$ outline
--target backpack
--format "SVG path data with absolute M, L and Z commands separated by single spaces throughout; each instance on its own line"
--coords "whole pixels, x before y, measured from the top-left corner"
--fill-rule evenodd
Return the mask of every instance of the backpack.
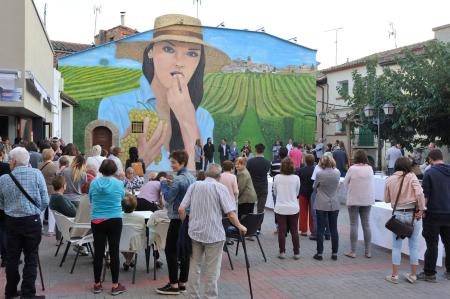
M 135 162 L 131 163 L 131 167 L 133 168 L 136 175 L 142 177 L 143 177 L 145 173 L 141 162 L 139 161 L 137 162 Z

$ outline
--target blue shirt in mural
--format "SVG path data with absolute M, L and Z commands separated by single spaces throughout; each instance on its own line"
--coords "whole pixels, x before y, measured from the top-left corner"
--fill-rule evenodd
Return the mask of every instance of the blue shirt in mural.
M 98 113 L 98 119 L 112 122 L 118 128 L 120 138 L 122 138 L 126 131 L 131 125 L 128 115 L 129 111 L 133 109 L 147 109 L 139 102 L 144 102 L 148 109 L 156 112 L 156 100 L 149 84 L 145 77 L 141 75 L 140 82 L 140 88 L 124 93 L 104 98 L 100 103 Z M 208 137 L 213 137 L 214 121 L 210 113 L 205 109 L 199 106 L 196 111 L 197 124 L 199 129 L 200 135 L 202 142 L 206 142 Z M 157 164 L 153 163 L 148 166 L 147 170 L 157 171 L 170 170 L 169 153 L 165 146 L 161 146 L 162 161 Z

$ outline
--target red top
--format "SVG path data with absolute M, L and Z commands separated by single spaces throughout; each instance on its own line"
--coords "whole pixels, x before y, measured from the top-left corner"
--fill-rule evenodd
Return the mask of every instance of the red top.
M 91 222 L 95 224 L 99 224 L 107 220 L 109 220 L 109 218 L 103 218 L 99 219 L 91 220 Z
M 293 147 L 289 153 L 289 157 L 293 160 L 294 164 L 294 168 L 298 169 L 299 168 L 301 167 L 301 163 L 303 158 L 303 154 L 301 150 L 297 148 Z

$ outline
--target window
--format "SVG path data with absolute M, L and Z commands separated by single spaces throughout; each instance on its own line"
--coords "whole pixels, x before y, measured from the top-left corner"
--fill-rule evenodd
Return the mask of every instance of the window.
M 343 98 L 342 95 L 347 95 L 349 91 L 349 85 L 348 80 L 344 80 L 342 81 L 338 81 L 337 89 L 339 94 L 337 98 L 337 99 L 341 99 Z
M 143 133 L 143 122 L 132 122 L 132 133 Z
M 22 97 L 22 89 L 20 88 L 16 88 L 16 81 L 20 76 L 20 72 L 16 71 L 12 71 L 0 70 L 0 101 L 20 101 Z
M 335 134 L 345 134 L 346 130 L 345 123 L 339 121 L 335 123 Z

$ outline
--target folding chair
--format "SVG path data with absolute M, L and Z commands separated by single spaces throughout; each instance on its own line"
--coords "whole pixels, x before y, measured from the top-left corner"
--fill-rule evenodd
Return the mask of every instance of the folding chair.
M 160 252 L 165 249 L 166 239 L 167 233 L 169 226 L 170 222 L 168 221 L 164 221 L 159 223 L 158 223 L 155 228 L 155 235 L 159 236 L 159 240 L 158 241 L 154 241 L 151 246 L 153 250 L 154 270 L 153 268 L 154 274 L 154 280 L 156 280 L 156 276 L 157 260 L 155 249 L 156 248 L 158 252 Z
M 132 279 L 132 284 L 134 284 L 136 275 L 137 261 L 139 249 L 135 250 L 130 250 L 130 241 L 135 237 L 141 237 L 143 231 L 136 229 L 135 225 L 129 224 L 123 224 L 122 229 L 119 248 L 119 252 L 129 253 L 133 253 L 135 257 L 134 259 L 134 263 Z M 105 281 L 107 262 L 106 264 L 106 260 L 103 267 L 103 274 L 102 281 Z M 105 259 L 107 259 L 109 255 L 109 251 L 107 250 L 105 255 Z M 144 248 L 139 248 L 142 249 Z
M 242 236 L 237 228 L 231 224 L 227 218 L 223 218 L 223 223 L 227 237 L 233 239 L 237 241 L 237 245 L 238 247 L 241 241 L 244 252 L 249 287 L 250 293 L 251 298 L 253 299 L 252 285 L 251 284 L 250 269 L 245 238 L 251 236 L 258 236 L 257 230 L 259 226 L 259 217 L 255 217 L 261 214 L 250 214 L 240 220 L 241 224 L 247 228 L 247 232 L 245 236 Z M 228 251 L 228 247 L 225 241 L 224 249 L 227 253 L 231 268 L 233 269 L 231 258 Z M 260 244 L 260 248 L 266 261 L 264 253 Z M 236 252 L 237 255 L 237 249 Z
M 247 228 L 247 232 L 245 237 L 256 237 L 260 250 L 263 256 L 265 263 L 267 260 L 259 238 L 260 233 L 258 229 L 261 225 L 263 221 L 264 217 L 264 213 L 260 213 L 258 214 L 248 214 L 243 216 L 240 220 L 241 224 Z M 235 229 L 230 231 L 228 237 L 235 239 L 237 241 L 236 252 L 236 256 L 238 253 L 239 243 L 242 242 L 238 231 Z
M 92 254 L 92 248 L 89 244 L 94 241 L 92 233 L 82 237 L 71 237 L 71 230 L 77 228 L 86 229 L 90 229 L 91 225 L 88 223 L 75 223 L 74 218 L 70 218 L 63 215 L 57 212 L 54 212 L 56 224 L 62 235 L 62 238 L 59 245 L 55 255 L 56 256 L 59 250 L 59 248 L 62 244 L 62 239 L 66 240 L 67 244 L 65 251 L 59 266 L 61 267 L 65 261 L 69 249 L 72 244 L 80 246 L 87 244 L 88 248 Z M 70 273 L 73 274 L 74 269 L 79 255 L 79 251 L 77 251 Z

